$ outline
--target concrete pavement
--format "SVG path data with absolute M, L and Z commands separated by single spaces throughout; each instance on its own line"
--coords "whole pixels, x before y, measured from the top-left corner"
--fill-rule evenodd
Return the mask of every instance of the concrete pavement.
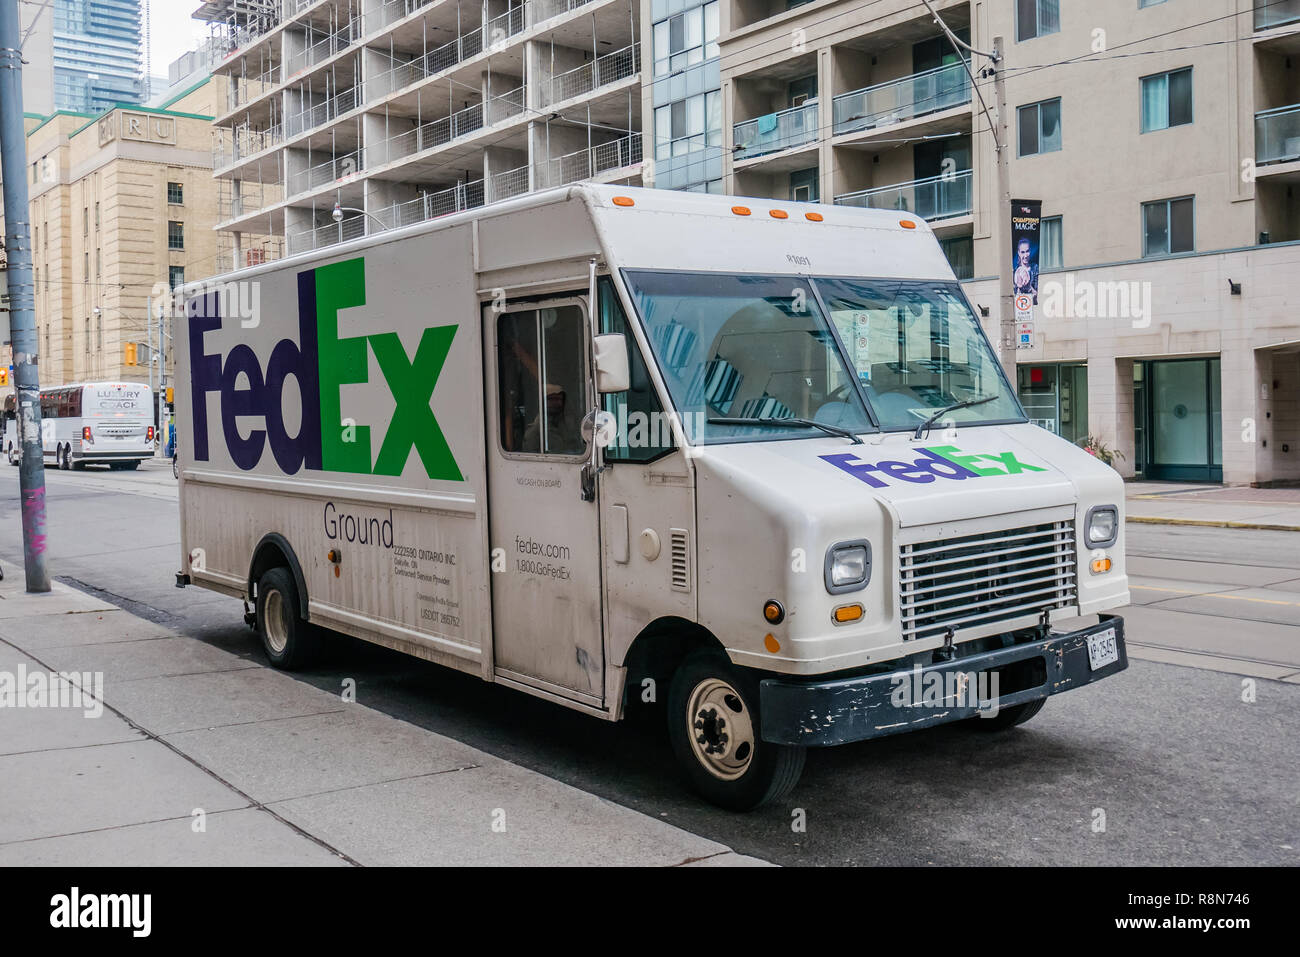
M 1300 488 L 1259 488 L 1211 485 L 1191 485 L 1184 483 L 1128 482 L 1126 486 L 1127 521 L 1137 523 L 1236 528 L 1262 530 L 1300 531 Z
M 744 865 L 765 863 L 645 815 L 358 703 L 269 669 L 255 652 L 236 654 L 194 640 L 57 582 L 49 596 L 25 595 L 21 568 L 6 563 L 0 587 L 0 780 L 5 781 L 0 818 L 0 865 Z M 28 693 L 19 707 L 12 690 L 33 687 L 31 675 L 80 672 L 76 685 L 91 694 L 77 701 L 42 700 Z

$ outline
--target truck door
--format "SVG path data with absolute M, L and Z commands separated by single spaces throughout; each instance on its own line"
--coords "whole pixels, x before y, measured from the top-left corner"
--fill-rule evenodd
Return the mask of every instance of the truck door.
M 589 361 L 590 327 L 585 301 L 578 297 L 484 309 L 488 396 L 487 446 L 489 519 L 493 562 L 491 577 L 495 674 L 590 705 L 603 705 L 604 682 L 599 515 L 597 502 L 582 500 L 581 470 L 585 460 L 581 421 L 596 402 Z

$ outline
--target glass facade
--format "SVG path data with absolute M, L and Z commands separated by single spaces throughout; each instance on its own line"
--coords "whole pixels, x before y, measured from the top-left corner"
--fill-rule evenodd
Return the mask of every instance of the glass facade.
M 652 139 L 655 145 L 655 186 L 661 188 L 723 193 L 722 168 L 722 110 L 718 44 L 720 0 L 651 0 L 653 63 L 652 89 Z
M 1134 377 L 1136 465 L 1146 479 L 1222 482 L 1222 436 L 1220 358 L 1153 360 L 1134 363 Z
M 1088 389 L 1086 364 L 1028 364 L 1017 367 L 1017 391 L 1026 415 L 1033 423 L 1075 444 L 1084 445 L 1088 435 Z
M 141 0 L 55 0 L 53 11 L 55 108 L 95 114 L 108 110 L 117 103 L 141 103 L 147 91 L 143 78 L 142 33 L 143 12 Z

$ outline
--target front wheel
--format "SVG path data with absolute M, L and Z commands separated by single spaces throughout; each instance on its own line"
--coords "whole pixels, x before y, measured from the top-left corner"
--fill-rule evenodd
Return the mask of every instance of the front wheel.
M 14 447 L 11 443 L 7 451 L 7 458 L 9 466 L 16 466 L 20 463 Z
M 986 732 L 998 732 L 1025 723 L 1040 712 L 1048 699 L 1043 698 L 1028 702 L 999 709 L 996 715 L 989 717 L 973 716 L 964 722 L 969 728 Z
M 761 740 L 757 682 L 718 653 L 696 653 L 687 658 L 674 675 L 669 696 L 668 714 L 670 739 L 676 756 L 692 787 L 708 801 L 730 810 L 747 811 L 786 796 L 796 785 L 805 763 L 806 748 L 772 744 Z
M 294 670 L 306 666 L 316 654 L 318 642 L 314 628 L 299 616 L 299 603 L 296 585 L 288 569 L 279 566 L 264 573 L 258 582 L 256 609 L 257 630 L 272 666 L 282 670 Z

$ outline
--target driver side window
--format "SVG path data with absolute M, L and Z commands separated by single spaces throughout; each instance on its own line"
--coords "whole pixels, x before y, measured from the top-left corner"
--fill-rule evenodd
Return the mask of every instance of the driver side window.
M 582 309 L 575 304 L 502 313 L 497 321 L 497 355 L 501 445 L 504 452 L 568 456 L 583 454 L 585 445 L 581 435 L 581 421 L 588 406 L 584 360 L 584 328 Z

